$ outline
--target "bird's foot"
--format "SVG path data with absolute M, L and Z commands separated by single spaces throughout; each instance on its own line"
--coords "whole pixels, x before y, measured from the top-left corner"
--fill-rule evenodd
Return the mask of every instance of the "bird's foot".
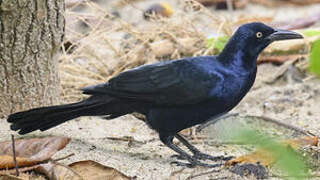
M 212 156 L 204 153 L 198 152 L 199 153 L 195 153 L 193 157 L 193 158 L 201 160 L 205 160 L 218 161 L 227 161 L 233 158 L 233 156 Z
M 198 152 L 200 153 L 196 153 L 192 156 L 194 159 L 203 160 L 220 161 L 227 161 L 232 159 L 234 157 L 232 156 L 212 156 L 204 153 Z M 174 158 L 180 160 L 186 160 L 183 156 L 176 154 L 174 155 L 172 155 L 171 158 Z
M 183 162 L 179 161 L 173 161 L 169 164 L 172 164 L 178 166 L 190 168 L 194 168 L 196 166 L 190 163 Z
M 169 157 L 180 160 L 184 160 L 186 159 L 182 156 L 178 154 L 173 154 L 175 155 L 172 155 Z
M 203 163 L 199 161 L 194 159 L 190 159 L 188 163 L 186 162 L 174 161 L 170 163 L 173 164 L 177 166 L 181 166 L 185 167 L 192 168 L 196 166 L 200 166 L 204 167 L 213 168 L 222 166 L 224 164 L 209 164 Z

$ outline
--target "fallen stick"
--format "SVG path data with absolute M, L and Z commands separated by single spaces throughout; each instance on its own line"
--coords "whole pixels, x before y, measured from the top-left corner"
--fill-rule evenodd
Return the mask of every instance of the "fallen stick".
M 303 129 L 296 126 L 290 124 L 284 123 L 280 121 L 279 120 L 264 116 L 245 116 L 248 117 L 262 119 L 262 120 L 273 123 L 286 128 L 289 129 L 293 130 L 300 133 L 304 135 L 310 136 L 310 135 L 312 136 L 316 136 L 317 138 L 317 136 L 309 131 Z
M 63 157 L 55 159 L 52 159 L 52 161 L 56 161 L 55 162 L 63 160 L 75 155 L 76 154 L 72 153 L 70 154 L 69 154 Z
M 280 121 L 279 120 L 264 116 L 257 116 L 247 115 L 245 116 L 241 116 L 239 117 L 246 118 L 255 118 L 259 119 L 276 124 L 285 128 L 293 130 L 300 133 L 304 135 L 311 136 L 317 136 L 309 131 L 303 129 L 296 126 L 294 126 L 290 124 L 284 123 Z M 200 132 L 203 128 L 207 127 L 212 124 L 214 124 L 219 121 L 226 118 L 235 116 L 239 116 L 239 114 L 237 113 L 232 113 L 230 114 L 226 114 L 221 116 L 206 123 L 202 124 L 201 125 L 197 127 L 197 132 Z
M 12 144 L 13 156 L 14 163 L 16 171 L 16 175 L 19 176 L 20 174 L 17 163 L 16 157 L 15 144 L 14 135 L 11 135 Z

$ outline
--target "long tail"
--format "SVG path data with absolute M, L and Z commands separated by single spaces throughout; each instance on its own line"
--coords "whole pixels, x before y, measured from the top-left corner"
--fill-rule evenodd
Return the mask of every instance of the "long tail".
M 91 96 L 91 97 L 82 101 L 75 103 L 63 105 L 54 106 L 37 108 L 22 112 L 15 113 L 10 115 L 9 116 L 7 121 L 13 124 L 9 127 L 13 130 L 18 131 L 19 129 L 19 134 L 24 134 L 40 129 L 38 130 L 44 131 L 63 123 L 69 120 L 82 116 L 91 116 L 108 115 L 112 117 L 115 117 L 129 113 L 131 110 L 123 108 L 120 110 L 121 107 L 116 108 L 112 108 L 113 104 L 117 104 L 121 106 L 117 100 L 111 97 L 99 96 Z

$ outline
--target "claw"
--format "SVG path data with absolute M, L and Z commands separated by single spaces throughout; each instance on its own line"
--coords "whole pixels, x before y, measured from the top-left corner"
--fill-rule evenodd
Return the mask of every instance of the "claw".
M 177 161 L 173 161 L 169 163 L 172 164 L 173 164 L 177 166 L 185 167 L 189 168 L 193 168 L 196 166 L 190 163 L 188 163 Z
M 179 166 L 191 168 L 194 168 L 195 166 L 199 166 L 211 168 L 219 167 L 223 165 L 224 164 L 209 164 L 203 163 L 199 161 L 195 160 L 191 160 L 191 162 L 189 159 L 189 163 L 182 162 L 178 161 L 173 161 L 169 164 L 175 164 L 173 165 Z
M 202 160 L 206 160 L 219 161 L 227 161 L 233 158 L 233 156 L 226 156 L 228 157 L 222 156 L 213 156 L 203 153 L 197 153 L 192 156 L 196 159 Z
M 185 158 L 180 155 L 176 154 L 175 155 L 171 155 L 170 157 L 175 159 L 182 160 L 187 160 Z

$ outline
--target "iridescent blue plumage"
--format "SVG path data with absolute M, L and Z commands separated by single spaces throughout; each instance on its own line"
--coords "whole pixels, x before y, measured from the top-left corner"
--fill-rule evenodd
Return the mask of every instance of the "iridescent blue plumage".
M 211 167 L 217 166 L 217 164 L 206 164 L 198 161 L 202 159 L 220 160 L 224 157 L 215 157 L 202 153 L 177 133 L 181 130 L 205 122 L 209 119 L 226 113 L 236 106 L 247 93 L 254 83 L 257 69 L 256 61 L 260 52 L 273 41 L 278 40 L 303 38 L 299 34 L 289 31 L 276 30 L 261 23 L 249 23 L 241 26 L 230 39 L 219 56 L 204 56 L 187 58 L 141 66 L 121 73 L 111 79 L 106 83 L 84 88 L 82 92 L 92 96 L 78 103 L 64 105 L 38 108 L 9 115 L 8 122 L 12 123 L 11 130 L 19 130 L 19 134 L 25 134 L 39 129 L 43 131 L 80 116 L 91 116 L 106 115 L 109 120 L 135 111 L 146 115 L 146 120 L 150 127 L 158 132 L 161 141 L 189 162 L 192 166 L 197 165 Z M 172 142 L 174 136 L 193 153 L 192 157 Z M 179 162 L 179 166 L 187 164 Z

